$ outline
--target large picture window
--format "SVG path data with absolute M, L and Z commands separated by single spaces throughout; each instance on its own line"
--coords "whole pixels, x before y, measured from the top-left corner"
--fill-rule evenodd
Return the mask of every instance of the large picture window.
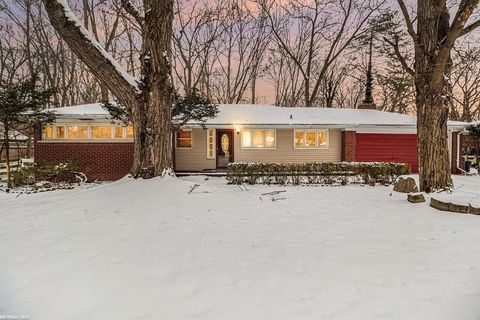
M 329 134 L 328 129 L 303 129 L 299 130 L 294 130 L 294 149 L 327 149 L 329 146 Z
M 192 146 L 192 131 L 188 129 L 183 129 L 185 130 L 180 130 L 176 132 L 176 147 L 179 148 L 191 148 Z
M 248 148 L 257 149 L 271 149 L 276 148 L 276 133 L 275 129 L 249 129 L 245 130 L 242 130 L 241 141 L 241 147 L 244 149 L 250 149 Z

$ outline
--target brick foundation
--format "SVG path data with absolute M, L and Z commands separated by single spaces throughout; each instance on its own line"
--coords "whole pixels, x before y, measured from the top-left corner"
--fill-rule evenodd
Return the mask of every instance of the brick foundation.
M 354 131 L 343 131 L 342 134 L 342 147 L 341 160 L 344 161 L 348 162 L 352 162 L 356 161 L 356 132 Z

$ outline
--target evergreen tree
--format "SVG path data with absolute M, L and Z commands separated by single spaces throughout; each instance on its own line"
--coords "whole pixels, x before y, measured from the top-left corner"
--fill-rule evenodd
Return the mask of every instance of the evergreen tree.
M 30 79 L 13 84 L 6 84 L 0 81 L 0 123 L 3 127 L 4 131 L 2 143 L 6 153 L 6 159 L 7 179 L 8 187 L 12 186 L 11 181 L 10 158 L 10 139 L 12 135 L 12 131 L 33 126 L 36 123 L 51 123 L 55 118 L 54 113 L 44 110 L 46 105 L 48 104 L 53 93 L 53 90 L 42 90 L 37 84 L 37 78 L 34 76 Z

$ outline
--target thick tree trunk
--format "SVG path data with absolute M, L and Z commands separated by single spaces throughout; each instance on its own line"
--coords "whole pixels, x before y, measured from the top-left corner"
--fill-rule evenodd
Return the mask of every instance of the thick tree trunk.
M 452 187 L 451 172 L 448 149 L 448 134 L 447 130 L 448 108 L 445 97 L 442 93 L 430 88 L 427 83 L 422 86 L 417 85 L 417 134 L 419 153 L 419 176 L 420 190 L 428 192 L 445 188 Z
M 144 87 L 140 106 L 132 111 L 135 134 L 136 143 L 134 151 L 135 155 L 131 174 L 147 177 L 161 175 L 165 169 L 173 167 L 172 158 L 171 123 L 171 109 L 174 101 L 171 71 L 171 61 L 172 57 L 171 42 L 173 15 L 173 0 L 164 1 L 144 0 L 146 14 L 143 29 L 142 66 L 143 83 Z
M 446 5 L 440 6 L 436 0 L 421 0 L 418 5 L 418 23 L 417 40 L 415 56 L 415 74 L 417 118 L 417 135 L 419 154 L 419 176 L 420 190 L 427 192 L 452 187 L 452 183 L 448 147 L 448 137 L 447 124 L 451 94 L 451 87 L 449 83 L 449 78 L 451 66 L 451 59 L 447 58 L 439 72 L 438 66 L 439 60 L 439 45 L 446 37 L 449 26 L 449 14 Z
M 73 14 L 63 1 L 53 0 L 43 0 L 50 20 L 55 29 L 70 48 L 98 79 L 120 102 L 131 113 L 134 130 L 134 160 L 131 172 L 134 177 L 148 178 L 159 175 L 166 169 L 172 168 L 171 127 L 171 111 L 173 100 L 173 89 L 171 77 L 171 38 L 173 18 L 173 0 L 158 1 L 152 0 L 144 0 L 145 16 L 142 27 L 143 46 L 142 55 L 142 82 L 139 86 L 134 79 L 124 71 L 122 67 L 106 53 L 92 37 L 87 36 L 88 32 L 75 18 Z

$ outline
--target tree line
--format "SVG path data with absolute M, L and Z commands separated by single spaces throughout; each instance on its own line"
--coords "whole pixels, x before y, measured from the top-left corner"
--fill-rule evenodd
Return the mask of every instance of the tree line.
M 356 107 L 363 98 L 367 57 L 365 42 L 374 29 L 374 58 L 375 100 L 380 110 L 416 114 L 414 81 L 395 54 L 398 49 L 409 66 L 413 65 L 414 48 L 407 38 L 408 34 L 401 20 L 401 15 L 384 1 L 331 1 L 319 0 L 306 2 L 301 0 L 286 2 L 267 0 L 239 0 L 235 1 L 213 0 L 175 0 L 172 39 L 172 76 L 176 90 L 185 93 L 195 89 L 208 99 L 217 103 L 270 103 L 281 106 Z M 10 83 L 37 73 L 43 88 L 56 88 L 51 106 L 72 105 L 114 99 L 106 87 L 100 83 L 61 39 L 50 24 L 43 3 L 37 0 L 0 0 L 0 75 L 3 82 Z M 123 0 L 84 0 L 80 2 L 70 2 L 71 8 L 93 37 L 134 77 L 140 76 L 141 30 L 138 17 L 131 15 L 132 9 L 141 12 L 142 3 L 131 3 L 128 7 Z M 452 58 L 452 80 L 453 86 L 450 119 L 470 121 L 480 116 L 480 69 L 478 63 L 480 49 L 475 45 L 476 37 L 470 37 L 456 45 Z
M 208 99 L 218 103 L 258 102 L 260 83 L 266 80 L 274 90 L 275 103 L 282 106 L 331 107 L 355 107 L 362 92 L 366 41 L 379 47 L 378 76 L 379 104 L 383 110 L 407 112 L 409 108 L 416 112 L 420 175 L 420 189 L 428 192 L 452 186 L 447 141 L 447 120 L 450 115 L 465 119 L 477 116 L 476 88 L 470 85 L 476 74 L 475 48 L 460 48 L 479 25 L 480 21 L 470 21 L 480 0 L 463 0 L 452 8 L 446 1 L 420 0 L 411 9 L 404 0 L 397 0 L 397 8 L 392 10 L 386 0 L 292 0 L 285 2 L 270 0 L 205 1 L 181 0 L 131 2 L 127 0 L 82 1 L 83 10 L 76 14 L 66 0 L 42 0 L 45 10 L 36 0 L 13 0 L 24 9 L 23 19 L 14 26 L 2 29 L 14 35 L 19 29 L 29 36 L 4 42 L 20 43 L 24 50 L 12 50 L 23 62 L 19 66 L 12 62 L 5 74 L 15 74 L 20 70 L 33 73 L 35 67 L 40 68 L 45 81 L 56 81 L 62 93 L 69 92 L 76 76 L 75 59 L 81 60 L 99 83 L 101 100 L 109 99 L 109 91 L 121 103 L 134 126 L 134 176 L 150 177 L 159 175 L 172 166 L 171 150 L 172 108 L 176 94 L 181 91 L 187 94 L 197 90 Z M 48 19 L 59 37 L 48 38 L 47 48 L 56 47 L 60 53 L 71 52 L 69 65 L 60 64 L 58 69 L 45 67 L 55 58 L 43 53 L 39 40 L 33 41 L 31 35 L 37 32 L 46 40 L 46 24 L 32 29 L 32 12 L 37 13 L 41 21 Z M 21 15 L 4 2 L 1 9 L 14 20 Z M 40 53 L 40 64 L 31 54 Z M 63 40 L 70 50 L 62 50 Z M 452 84 L 452 75 L 458 74 Z M 338 104 L 340 96 L 346 99 Z

